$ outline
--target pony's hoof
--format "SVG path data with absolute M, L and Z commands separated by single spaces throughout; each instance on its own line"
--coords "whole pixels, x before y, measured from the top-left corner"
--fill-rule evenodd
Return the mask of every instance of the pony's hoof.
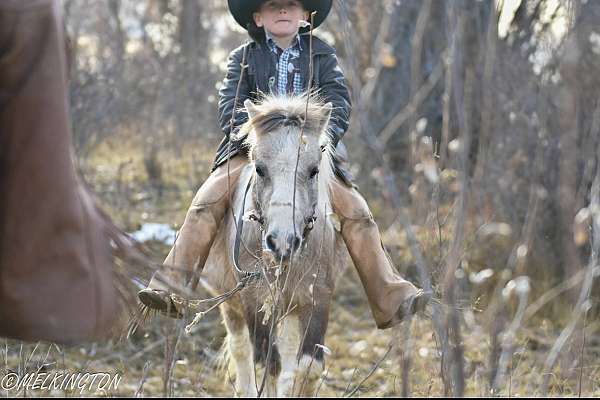
M 148 288 L 138 291 L 138 297 L 141 303 L 151 309 L 156 310 L 172 318 L 182 318 L 183 314 L 178 310 L 176 305 L 171 299 L 169 293 L 163 290 L 159 290 Z

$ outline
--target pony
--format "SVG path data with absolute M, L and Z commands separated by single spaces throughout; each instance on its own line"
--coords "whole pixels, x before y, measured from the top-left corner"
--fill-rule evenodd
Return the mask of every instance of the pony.
M 330 203 L 329 182 L 334 179 L 333 150 L 327 129 L 332 107 L 331 103 L 324 104 L 317 97 L 308 100 L 305 96 L 267 95 L 258 105 L 247 99 L 244 104 L 249 117 L 238 133 L 248 150 L 249 163 L 243 170 L 237 183 L 231 190 L 231 206 L 218 233 L 206 263 L 201 283 L 213 295 L 229 292 L 243 284 L 244 288 L 219 306 L 227 332 L 225 347 L 229 359 L 235 366 L 235 391 L 242 396 L 266 395 L 271 396 L 313 395 L 323 369 L 324 353 L 328 351 L 324 344 L 335 281 L 345 267 L 348 254 L 340 235 Z M 263 377 L 257 378 L 256 364 L 264 365 Z

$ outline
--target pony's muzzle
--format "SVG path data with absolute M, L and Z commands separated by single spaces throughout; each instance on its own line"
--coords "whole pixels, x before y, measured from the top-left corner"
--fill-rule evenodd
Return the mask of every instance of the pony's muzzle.
M 266 249 L 273 253 L 276 261 L 285 262 L 289 261 L 293 253 L 299 249 L 302 241 L 301 237 L 293 233 L 285 233 L 274 231 L 270 231 L 265 238 L 265 245 Z

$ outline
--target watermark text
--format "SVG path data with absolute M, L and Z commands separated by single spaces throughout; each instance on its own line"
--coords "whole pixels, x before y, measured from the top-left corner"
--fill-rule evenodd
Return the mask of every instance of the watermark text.
M 108 392 L 117 390 L 122 377 L 118 373 L 92 372 L 60 372 L 31 372 L 20 375 L 14 372 L 7 372 L 0 380 L 0 389 L 8 391 L 33 390 L 47 390 L 80 391 L 78 393 L 102 391 Z

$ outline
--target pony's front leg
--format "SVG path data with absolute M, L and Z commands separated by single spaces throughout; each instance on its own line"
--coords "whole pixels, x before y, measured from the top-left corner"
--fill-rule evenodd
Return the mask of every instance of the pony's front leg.
M 236 376 L 235 383 L 235 390 L 238 397 L 257 397 L 257 386 L 253 358 L 253 346 L 251 342 L 249 332 L 244 318 L 230 307 L 224 305 L 223 310 L 223 314 L 227 331 L 228 349 L 231 358 L 235 365 Z
M 307 307 L 299 312 L 299 317 L 295 314 L 286 317 L 282 324 L 282 328 L 278 337 L 278 347 L 281 357 L 281 371 L 278 383 L 278 396 L 301 396 L 310 397 L 314 396 L 316 383 L 320 377 L 323 370 L 323 349 L 316 344 L 322 344 L 327 326 L 327 313 L 317 307 Z
M 277 384 L 277 393 L 278 397 L 286 397 L 294 395 L 294 383 L 298 364 L 297 359 L 298 349 L 300 344 L 301 338 L 299 319 L 296 314 L 290 314 L 284 318 L 278 331 L 277 344 L 281 361 L 281 369 Z
M 301 346 L 299 350 L 300 355 L 296 375 L 296 383 L 295 392 L 298 396 L 307 397 L 314 397 L 317 384 L 322 375 L 324 364 L 324 339 L 328 323 L 329 298 L 325 293 L 321 293 L 320 299 L 321 301 L 314 306 L 307 306 L 299 311 L 300 319 L 299 323 L 302 334 Z
M 238 396 L 243 397 L 257 397 L 257 386 L 253 360 L 252 347 L 247 329 L 245 329 L 230 336 L 229 344 L 232 357 L 234 360 L 236 368 L 236 376 L 235 385 Z

